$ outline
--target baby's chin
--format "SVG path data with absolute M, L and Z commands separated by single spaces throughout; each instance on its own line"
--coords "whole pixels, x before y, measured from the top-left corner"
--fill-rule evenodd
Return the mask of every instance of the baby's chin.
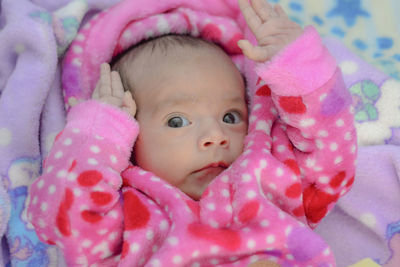
M 180 188 L 183 192 L 194 200 L 199 201 L 203 194 L 207 189 L 210 183 L 221 173 L 226 169 L 224 168 L 218 167 L 214 167 L 197 174 L 192 177 L 188 178 L 190 183 L 186 184 L 187 185 Z

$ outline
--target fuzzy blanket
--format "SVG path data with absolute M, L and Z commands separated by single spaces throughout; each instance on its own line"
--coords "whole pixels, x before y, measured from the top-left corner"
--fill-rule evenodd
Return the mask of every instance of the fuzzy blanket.
M 1 265 L 22 266 L 60 266 L 64 262 L 55 249 L 40 242 L 27 219 L 24 211 L 27 192 L 30 184 L 41 172 L 41 161 L 47 154 L 55 137 L 65 124 L 65 104 L 75 104 L 67 92 L 64 103 L 62 95 L 59 60 L 75 36 L 79 40 L 78 29 L 88 18 L 118 2 L 109 0 L 42 1 L 14 0 L 1 0 L 0 6 L 0 172 L 2 185 L 0 189 L 0 234 L 4 235 Z M 399 188 L 400 152 L 398 146 L 400 142 L 400 84 L 393 69 L 384 73 L 364 61 L 336 40 L 326 38 L 326 44 L 335 57 L 343 72 L 345 82 L 353 96 L 356 115 L 358 135 L 360 147 L 356 179 L 353 190 L 342 200 L 317 230 L 331 246 L 338 261 L 338 266 L 347 266 L 367 256 L 382 264 L 387 262 L 397 264 L 400 253 L 399 243 L 400 221 Z M 297 19 L 301 13 L 304 19 L 299 22 L 311 22 L 322 31 L 334 28 L 328 25 L 336 23 L 346 33 L 344 23 L 334 21 L 343 14 L 346 24 L 355 27 L 361 19 L 370 19 L 369 23 L 374 23 L 374 6 L 361 6 L 360 1 L 352 1 L 352 14 L 345 14 L 346 1 L 336 0 L 316 17 L 308 1 L 301 2 L 300 6 L 281 1 L 291 17 Z M 398 37 L 393 37 L 391 42 L 383 38 L 374 49 L 383 54 L 375 60 L 385 58 L 389 51 L 393 51 Z M 396 17 L 390 15 L 395 6 L 381 5 L 388 21 L 396 21 Z M 379 64 L 380 69 L 387 70 L 388 66 L 397 66 L 396 50 L 390 59 L 395 63 L 385 65 Z M 359 42 L 355 42 L 362 52 L 369 51 Z M 321 17 L 329 12 L 331 19 L 321 21 Z M 340 38 L 340 31 L 336 29 L 332 33 Z M 357 39 L 367 40 L 367 34 Z M 377 27 L 379 33 L 386 34 Z M 346 37 L 354 33 L 349 31 Z

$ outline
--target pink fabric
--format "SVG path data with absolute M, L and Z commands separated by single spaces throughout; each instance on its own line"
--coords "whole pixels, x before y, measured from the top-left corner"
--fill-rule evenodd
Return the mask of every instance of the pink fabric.
M 28 216 L 42 241 L 59 246 L 63 250 L 69 266 L 86 266 L 95 263 L 99 266 L 174 266 L 245 265 L 261 259 L 273 260 L 284 266 L 334 266 L 334 258 L 328 246 L 312 230 L 334 205 L 338 198 L 347 192 L 353 184 L 356 152 L 356 138 L 350 106 L 350 98 L 344 87 L 340 72 L 322 44 L 314 29 L 308 28 L 302 36 L 268 63 L 258 65 L 244 58 L 235 42 L 244 36 L 254 41 L 241 16 L 235 0 L 126 0 L 90 20 L 81 30 L 65 56 L 63 67 L 63 83 L 67 108 L 89 98 L 98 78 L 100 65 L 143 39 L 167 33 L 186 33 L 219 43 L 237 64 L 246 78 L 250 100 L 249 134 L 246 138 L 244 152 L 230 167 L 216 178 L 197 203 L 153 174 L 130 164 L 129 158 L 138 130 L 137 123 L 117 109 L 94 101 L 88 101 L 70 109 L 67 126 L 58 137 L 44 165 L 43 174 L 31 185 Z
M 67 126 L 57 139 L 44 167 L 43 175 L 31 185 L 28 215 L 40 237 L 45 242 L 58 245 L 63 249 L 69 266 L 86 266 L 96 262 L 100 266 L 192 266 L 207 266 L 214 264 L 229 266 L 236 264 L 242 266 L 261 259 L 273 260 L 284 266 L 323 266 L 334 265 L 334 258 L 328 246 L 308 226 L 314 227 L 333 206 L 337 199 L 348 191 L 354 180 L 356 144 L 353 116 L 345 99 L 349 95 L 337 93 L 344 90 L 340 72 L 337 68 L 334 74 L 319 87 L 298 96 L 279 95 L 279 88 L 285 88 L 286 80 L 278 80 L 279 85 L 270 89 L 262 79 L 248 87 L 254 87 L 253 103 L 250 114 L 249 134 L 246 138 L 244 152 L 230 167 L 216 178 L 197 203 L 156 175 L 129 164 L 130 150 L 137 134 L 137 125 L 123 113 L 110 106 L 92 101 L 85 102 L 73 108 L 69 114 Z M 278 61 L 286 56 L 285 51 L 263 70 L 268 77 L 268 70 L 278 72 L 273 66 L 286 67 Z M 307 49 L 322 49 L 319 39 L 299 51 L 299 57 Z M 332 95 L 337 104 L 331 108 Z M 301 47 L 301 37 L 295 45 Z M 312 75 L 320 70 L 314 68 Z

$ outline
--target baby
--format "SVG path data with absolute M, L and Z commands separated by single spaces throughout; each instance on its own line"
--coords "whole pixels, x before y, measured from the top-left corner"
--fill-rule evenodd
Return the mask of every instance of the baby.
M 137 108 L 136 119 L 140 127 L 134 150 L 135 163 L 143 169 L 150 171 L 175 186 L 197 201 L 211 181 L 230 165 L 242 153 L 244 140 L 247 133 L 247 111 L 244 82 L 237 68 L 223 50 L 215 45 L 197 38 L 177 35 L 161 37 L 141 45 L 122 57 L 116 64 L 115 69 L 119 71 L 110 73 L 107 64 L 102 65 L 101 80 L 94 93 L 94 98 L 110 104 L 118 104 L 134 117 L 136 104 Z M 125 89 L 129 90 L 125 95 L 119 78 L 118 72 L 122 74 Z M 134 95 L 133 99 L 130 92 Z
M 68 266 L 142 266 L 201 266 L 238 264 L 244 267 L 252 263 L 260 266 L 270 260 L 282 265 L 314 266 L 334 262 L 332 253 L 320 238 L 298 221 L 315 227 L 342 194 L 348 191 L 353 181 L 355 152 L 354 126 L 339 71 L 313 29 L 303 30 L 288 18 L 279 5 L 273 7 L 264 1 L 238 0 L 243 16 L 257 40 L 256 46 L 243 39 L 238 44 L 246 57 L 258 63 L 256 72 L 261 78 L 255 84 L 256 88 L 249 116 L 244 79 L 229 56 L 217 45 L 189 36 L 169 35 L 149 40 L 133 48 L 116 60 L 112 72 L 108 64 L 102 64 L 100 79 L 94 91 L 92 100 L 74 107 L 69 113 L 67 126 L 58 137 L 46 162 L 43 173 L 31 186 L 28 214 L 42 241 L 62 247 Z M 309 59 L 314 64 L 307 79 L 289 71 L 293 64 L 300 74 L 303 68 L 310 72 L 310 66 L 298 64 Z M 327 106 L 325 100 L 334 97 L 334 107 Z M 288 66 L 280 72 L 292 74 L 279 76 L 279 66 Z M 134 166 L 129 163 L 132 146 Z M 308 49 L 313 50 L 309 55 L 303 52 Z

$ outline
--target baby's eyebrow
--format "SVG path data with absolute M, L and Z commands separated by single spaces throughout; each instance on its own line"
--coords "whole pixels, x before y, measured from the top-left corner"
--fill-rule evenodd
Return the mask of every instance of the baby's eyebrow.
M 162 104 L 157 105 L 153 112 L 153 115 L 159 112 L 167 107 L 172 106 L 176 106 L 183 105 L 187 104 L 192 103 L 195 101 L 195 97 L 190 95 L 178 95 L 180 96 L 176 96 L 168 98 L 161 103 Z

